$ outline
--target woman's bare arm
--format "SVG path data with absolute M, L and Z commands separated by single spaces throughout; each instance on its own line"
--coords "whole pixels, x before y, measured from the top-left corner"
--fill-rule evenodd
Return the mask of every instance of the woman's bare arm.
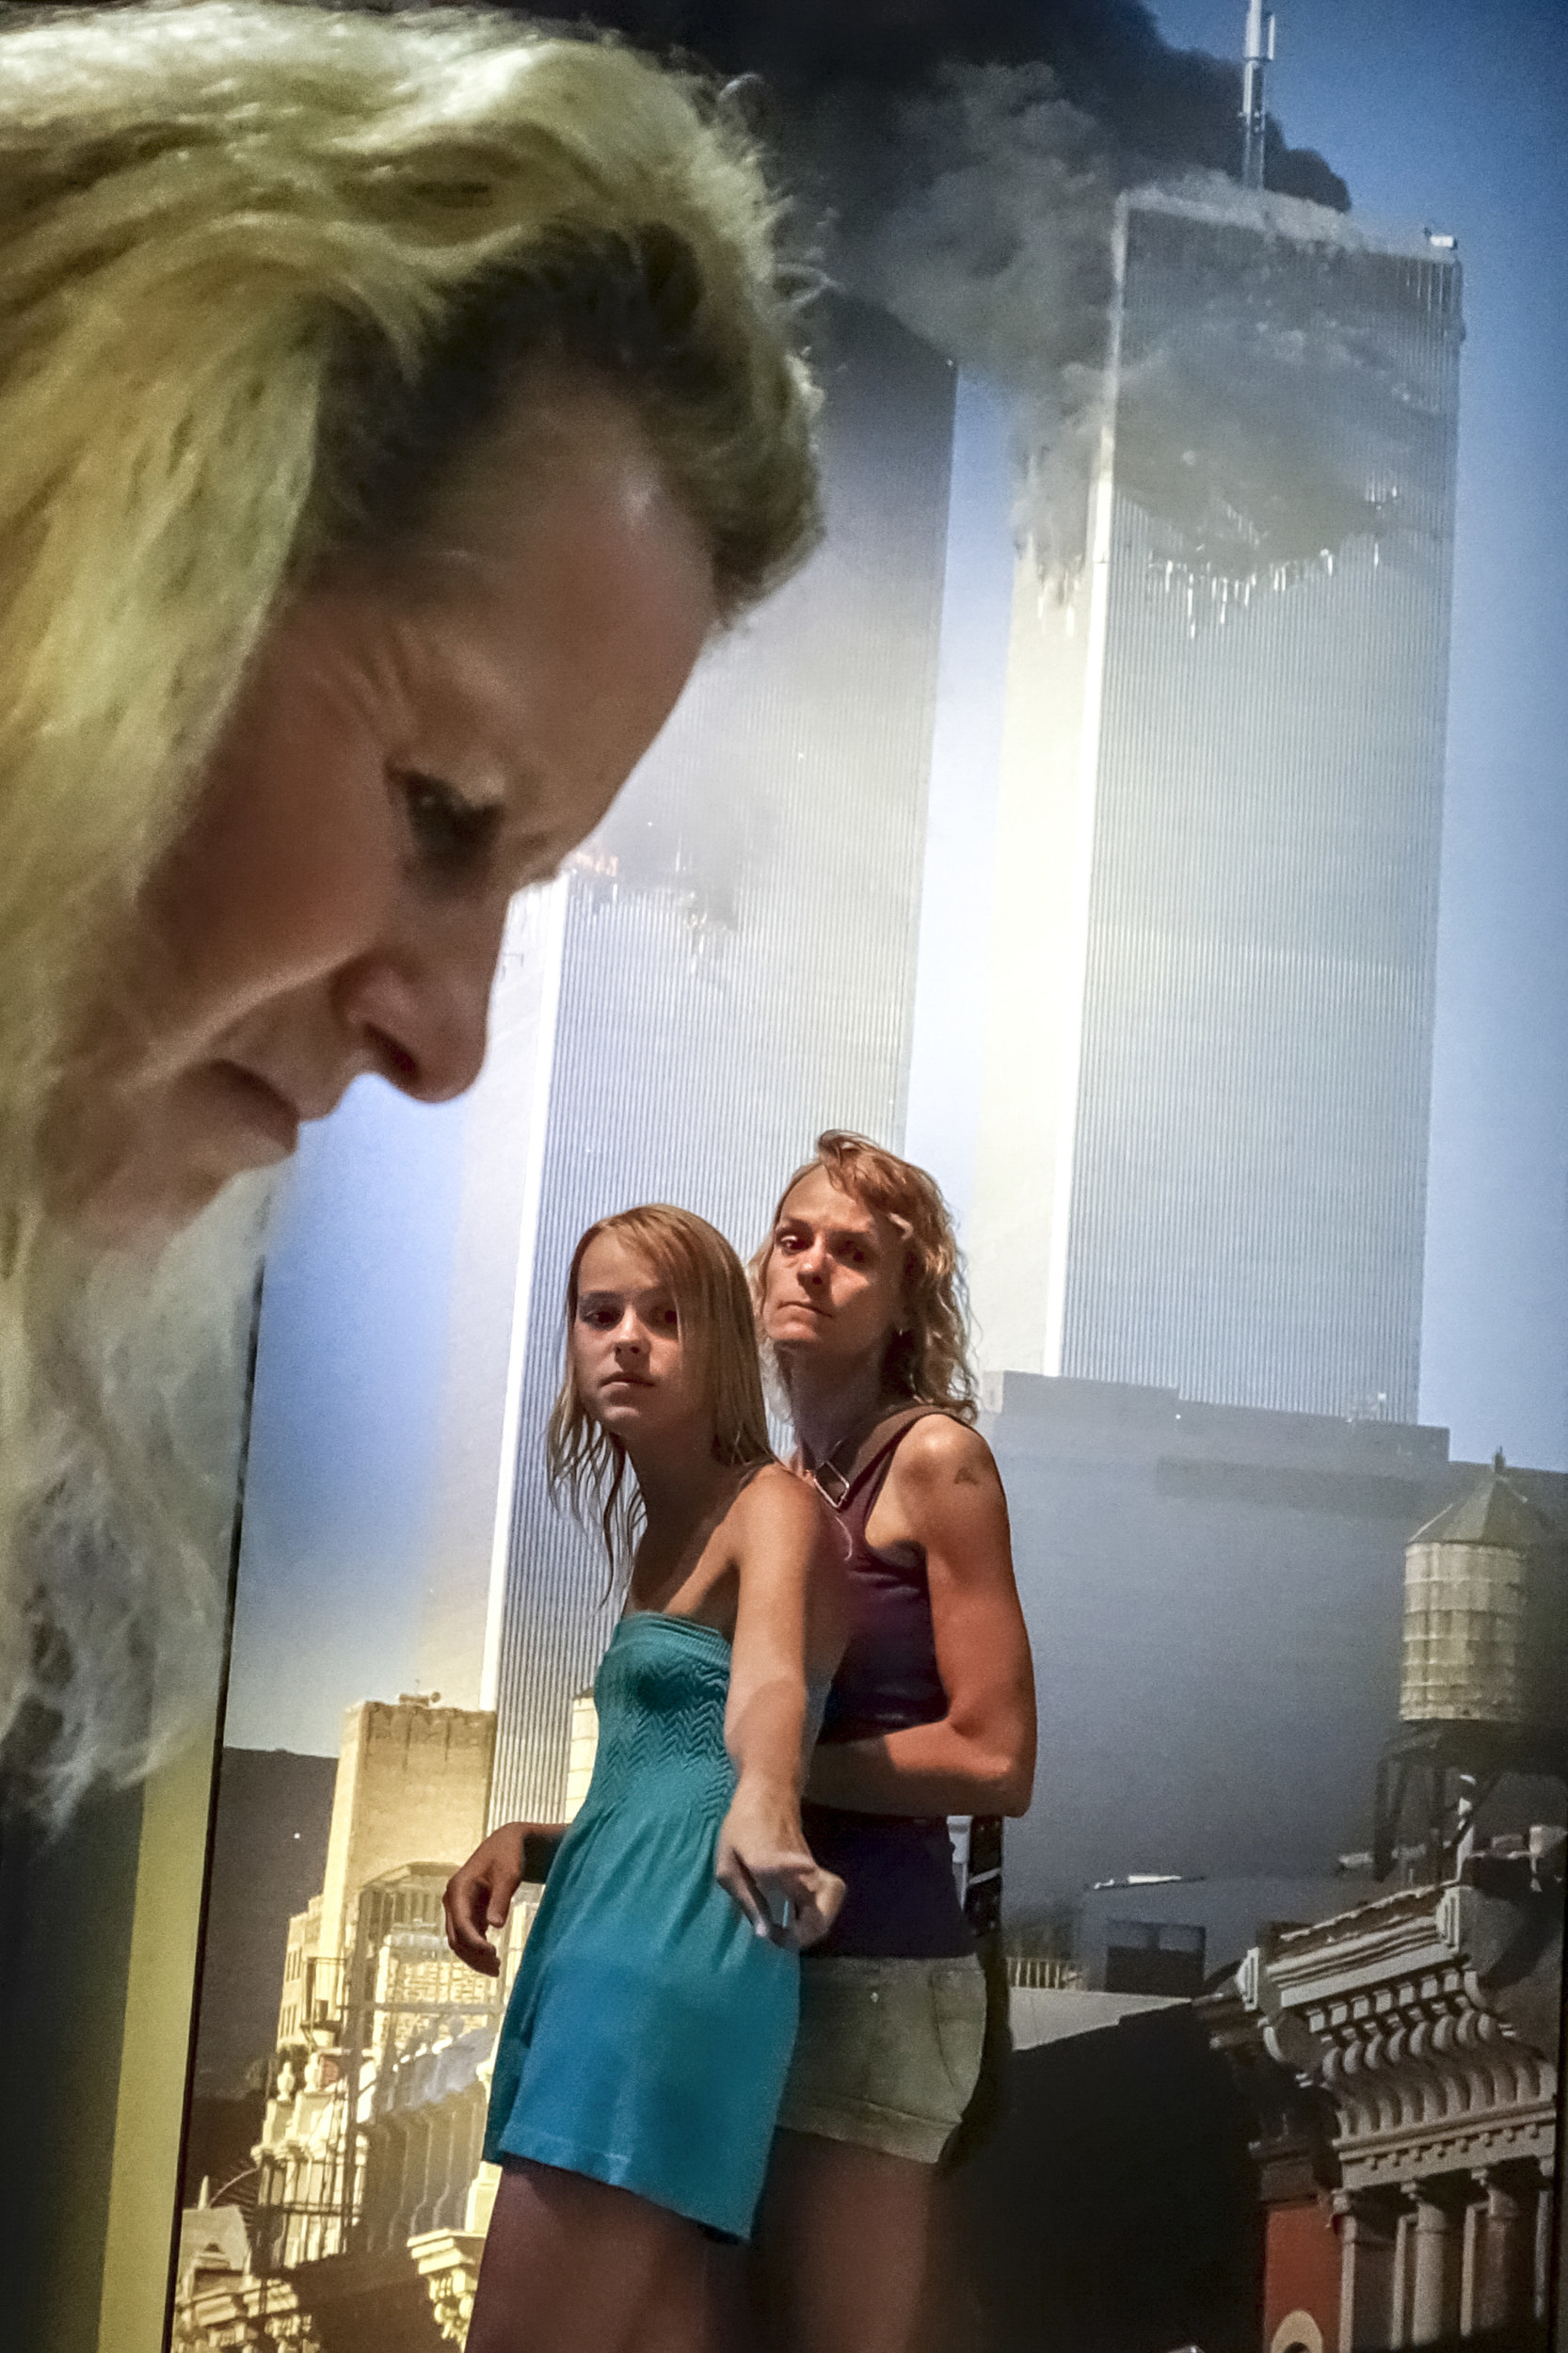
M 1035 1711 L 1032 1660 L 1014 1576 L 1005 1497 L 989 1449 L 978 1433 L 944 1417 L 932 1417 L 913 1428 L 897 1451 L 884 1494 L 900 1540 L 919 1542 L 925 1548 L 937 1665 L 949 1705 L 940 1721 L 864 1740 L 818 1747 L 806 1791 L 814 1801 L 869 1812 L 915 1815 L 1024 1813 L 1030 1803 L 1035 1757 Z
M 775 1932 L 775 1906 L 787 1899 L 795 1913 L 785 1940 L 795 1946 L 815 1941 L 829 1926 L 843 1894 L 840 1881 L 816 1865 L 800 1829 L 799 1800 L 808 1754 L 808 1675 L 829 1675 L 842 1649 L 845 1623 L 837 1556 L 819 1501 L 784 1470 L 769 1467 L 753 1479 L 734 1508 L 734 1540 L 739 1580 L 725 1737 L 738 1774 L 735 1794 L 719 1836 L 715 1873 L 761 1934 Z
M 525 1844 L 531 1836 L 553 1840 L 564 1834 L 567 1825 L 517 1822 L 499 1827 L 480 1845 L 449 1881 L 443 1895 L 447 1940 L 453 1951 L 473 1970 L 491 1977 L 500 1974 L 500 1956 L 490 1932 L 504 1926 L 516 1890 L 525 1881 Z

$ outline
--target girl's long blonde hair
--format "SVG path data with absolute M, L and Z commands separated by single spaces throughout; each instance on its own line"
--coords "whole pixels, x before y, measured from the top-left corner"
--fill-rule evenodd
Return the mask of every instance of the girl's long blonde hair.
M 13 24 L 0 34 L 0 1739 L 28 1705 L 63 1724 L 43 1778 L 58 1807 L 100 1769 L 125 1778 L 156 1754 L 186 1709 L 184 1660 L 207 1657 L 218 1611 L 211 1564 L 213 1486 L 181 1439 L 179 1350 L 154 1338 L 139 1371 L 137 1332 L 167 1333 L 202 1243 L 185 1242 L 164 1266 L 100 1268 L 49 1214 L 45 1119 L 135 930 L 138 899 L 181 826 L 248 664 L 282 600 L 338 565 L 384 563 L 417 543 L 443 481 L 536 367 L 606 378 L 632 402 L 657 461 L 711 547 L 720 614 L 735 615 L 800 560 L 818 530 L 809 378 L 794 348 L 793 296 L 776 258 L 775 208 L 748 137 L 719 98 L 603 40 L 546 37 L 502 15 L 456 9 L 366 13 L 271 0 L 149 0 Z M 248 1289 L 244 1250 L 196 1286 L 232 1365 Z M 87 1583 L 69 1599 L 73 1576 L 118 1583 L 120 1632 L 105 1647 Z M 125 1668 L 139 1643 L 164 1663 Z
M 552 1499 L 563 1500 L 580 1520 L 597 1519 L 613 1569 L 629 1560 L 639 1529 L 639 1505 L 626 1488 L 627 1453 L 623 1443 L 589 1414 L 577 1385 L 570 1339 L 578 1310 L 581 1268 L 588 1248 L 600 1235 L 616 1234 L 667 1285 L 676 1306 L 683 1352 L 693 1359 L 712 1417 L 712 1457 L 722 1465 L 743 1467 L 772 1460 L 750 1294 L 744 1270 L 732 1247 L 717 1230 L 695 1213 L 658 1203 L 610 1216 L 589 1227 L 576 1246 L 568 1273 L 566 1304 L 566 1354 L 563 1381 L 546 1428 L 547 1481 Z

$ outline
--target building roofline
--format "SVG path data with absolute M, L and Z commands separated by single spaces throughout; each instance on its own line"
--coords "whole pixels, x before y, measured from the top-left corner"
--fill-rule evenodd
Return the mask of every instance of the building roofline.
M 1175 182 L 1147 184 L 1126 192 L 1120 201 L 1129 211 L 1149 212 L 1249 229 L 1303 243 L 1320 244 L 1344 251 L 1421 261 L 1454 269 L 1459 265 L 1457 247 L 1451 242 L 1437 244 L 1429 230 L 1369 222 L 1319 203 L 1269 189 L 1249 190 L 1222 173 L 1194 171 Z

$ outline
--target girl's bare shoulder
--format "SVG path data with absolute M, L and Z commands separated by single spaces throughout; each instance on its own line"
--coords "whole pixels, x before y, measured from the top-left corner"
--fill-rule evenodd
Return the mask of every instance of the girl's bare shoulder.
M 727 1516 L 727 1526 L 740 1540 L 754 1541 L 762 1537 L 809 1542 L 819 1535 L 830 1517 L 826 1505 L 813 1482 L 776 1460 L 762 1465 L 745 1481 Z

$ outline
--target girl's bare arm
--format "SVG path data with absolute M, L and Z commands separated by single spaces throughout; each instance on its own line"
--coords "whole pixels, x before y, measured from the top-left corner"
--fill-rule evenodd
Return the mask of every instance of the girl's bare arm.
M 501 1959 L 490 1932 L 504 1926 L 518 1886 L 525 1881 L 525 1844 L 531 1835 L 552 1841 L 563 1834 L 568 1825 L 515 1822 L 494 1830 L 450 1880 L 443 1896 L 447 1940 L 454 1952 L 477 1973 L 498 1976 Z
M 739 1581 L 725 1738 L 737 1770 L 737 1788 L 717 1842 L 716 1874 L 759 1930 L 798 1945 L 815 1941 L 829 1926 L 843 1894 L 841 1882 L 817 1866 L 801 1831 L 799 1802 L 808 1755 L 808 1675 L 828 1676 L 843 1646 L 845 1621 L 838 1559 L 820 1502 L 784 1470 L 769 1466 L 751 1481 L 733 1509 L 733 1536 Z M 779 1913 L 786 1900 L 793 1909 L 788 1930 L 779 1929 Z

